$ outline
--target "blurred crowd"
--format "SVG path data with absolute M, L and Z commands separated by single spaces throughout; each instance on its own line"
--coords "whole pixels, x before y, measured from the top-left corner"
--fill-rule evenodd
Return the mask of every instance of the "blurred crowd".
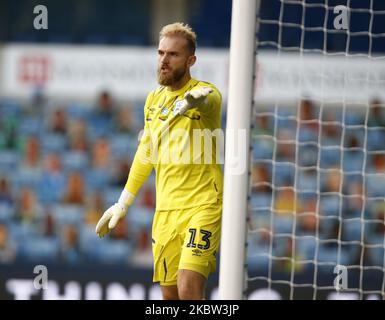
M 69 263 L 73 264 L 94 262 L 111 264 L 118 263 L 151 266 L 152 262 L 150 233 L 152 217 L 155 206 L 153 175 L 142 189 L 126 218 L 122 220 L 107 239 L 99 240 L 94 231 L 95 225 L 105 210 L 117 200 L 125 184 L 138 142 L 138 134 L 143 125 L 143 103 L 117 103 L 108 91 L 100 92 L 95 102 L 88 105 L 68 102 L 61 104 L 53 104 L 38 93 L 29 103 L 12 100 L 3 100 L 0 104 L 0 263 L 12 263 L 16 261 L 44 261 Z
M 355 107 L 318 105 L 308 99 L 298 102 L 298 108 L 287 108 L 280 106 L 267 110 L 256 110 L 255 125 L 252 131 L 253 146 L 252 185 L 250 204 L 250 223 L 248 263 L 260 269 L 277 268 L 283 270 L 303 270 L 317 266 L 320 270 L 340 264 L 349 266 L 384 267 L 384 256 L 385 174 L 385 109 L 381 101 L 373 100 L 368 104 Z

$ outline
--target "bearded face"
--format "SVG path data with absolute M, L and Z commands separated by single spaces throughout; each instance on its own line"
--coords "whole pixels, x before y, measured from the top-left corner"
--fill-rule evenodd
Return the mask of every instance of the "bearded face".
M 179 67 L 174 68 L 169 65 L 163 65 L 159 67 L 158 68 L 158 82 L 160 85 L 167 86 L 171 86 L 180 81 L 187 72 L 188 70 L 187 65 L 186 65 Z
M 160 40 L 158 50 L 158 57 L 157 80 L 160 85 L 171 87 L 176 86 L 189 74 L 189 69 L 195 60 L 195 56 L 192 56 L 187 44 L 187 40 L 179 36 L 172 36 L 170 37 L 164 37 Z

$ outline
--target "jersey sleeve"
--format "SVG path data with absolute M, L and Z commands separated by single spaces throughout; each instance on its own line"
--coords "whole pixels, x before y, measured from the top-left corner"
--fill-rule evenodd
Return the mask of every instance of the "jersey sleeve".
M 150 93 L 147 98 L 144 108 L 144 129 L 129 173 L 125 187 L 127 191 L 135 195 L 136 195 L 151 173 L 153 166 L 151 159 L 151 138 L 149 130 L 146 119 L 147 115 L 148 109 L 151 104 L 153 93 Z

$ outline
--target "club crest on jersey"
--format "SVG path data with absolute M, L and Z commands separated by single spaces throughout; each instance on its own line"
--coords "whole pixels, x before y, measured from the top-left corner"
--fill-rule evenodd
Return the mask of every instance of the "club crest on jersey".
M 183 100 L 180 100 L 176 102 L 175 105 L 174 110 L 173 108 L 172 114 L 175 115 L 178 113 L 179 113 L 179 111 L 183 105 Z
M 164 109 L 163 108 L 160 114 L 163 116 L 166 116 L 167 115 L 169 110 L 168 109 L 166 106 Z

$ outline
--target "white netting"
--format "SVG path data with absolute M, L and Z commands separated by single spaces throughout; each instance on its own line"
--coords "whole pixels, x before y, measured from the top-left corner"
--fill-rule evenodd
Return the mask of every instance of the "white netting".
M 385 5 L 382 1 L 280 0 L 262 0 L 258 18 L 257 73 L 256 95 L 252 125 L 252 151 L 249 208 L 247 263 L 248 294 L 255 293 L 257 288 L 267 288 L 278 292 L 284 299 L 323 299 L 337 297 L 348 297 L 353 299 L 384 298 L 385 170 L 385 37 Z

